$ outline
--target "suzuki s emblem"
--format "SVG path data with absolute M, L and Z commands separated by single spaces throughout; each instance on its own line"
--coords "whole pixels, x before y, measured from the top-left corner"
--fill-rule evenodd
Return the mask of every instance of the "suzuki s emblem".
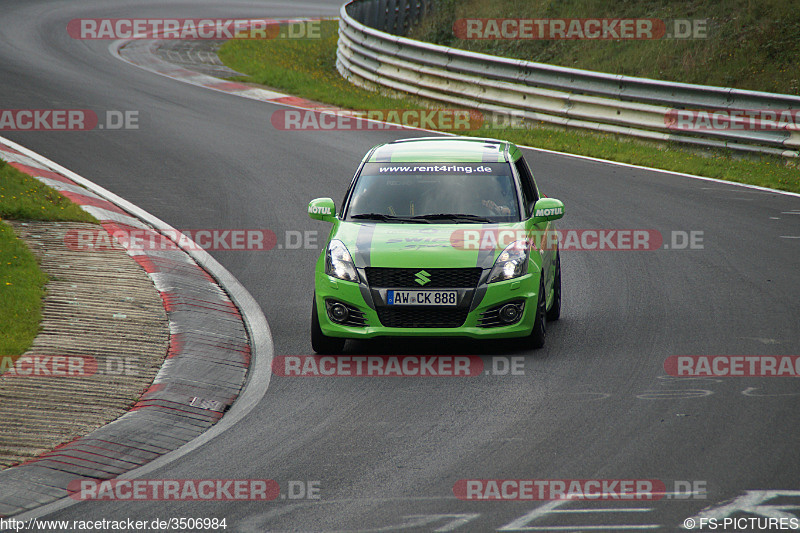
M 430 274 L 423 270 L 420 271 L 415 274 L 415 281 L 421 286 L 423 286 L 429 282 L 430 282 Z

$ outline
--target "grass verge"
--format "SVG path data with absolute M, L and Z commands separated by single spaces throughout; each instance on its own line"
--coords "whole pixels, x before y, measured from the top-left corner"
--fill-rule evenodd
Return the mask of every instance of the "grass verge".
M 696 152 L 678 145 L 656 145 L 624 137 L 548 126 L 541 126 L 528 129 L 479 129 L 460 133 L 474 136 L 499 138 L 530 146 L 645 166 L 796 192 L 800 192 L 800 172 L 796 162 L 778 157 L 765 156 L 754 159 L 743 159 L 729 152 L 717 151 Z M 355 87 L 340 76 L 335 66 L 338 21 L 323 21 L 320 39 L 232 40 L 224 44 L 219 52 L 220 59 L 231 68 L 248 75 L 234 79 L 260 84 L 298 96 L 341 107 L 360 110 L 383 109 L 420 109 L 424 105 L 409 95 L 397 98 Z
M 98 222 L 93 217 L 56 191 L 0 160 L 0 332 L 0 357 L 21 355 L 29 348 L 38 331 L 41 320 L 41 307 L 48 278 L 40 269 L 36 258 L 24 242 L 17 238 L 13 229 L 1 219 L 59 221 Z

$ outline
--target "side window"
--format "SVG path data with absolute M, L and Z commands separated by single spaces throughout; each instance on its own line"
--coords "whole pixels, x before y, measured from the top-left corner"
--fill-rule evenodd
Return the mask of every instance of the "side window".
M 525 207 L 526 216 L 530 216 L 533 211 L 533 206 L 538 199 L 538 194 L 534 184 L 532 175 L 526 163 L 521 156 L 514 164 L 520 177 Z

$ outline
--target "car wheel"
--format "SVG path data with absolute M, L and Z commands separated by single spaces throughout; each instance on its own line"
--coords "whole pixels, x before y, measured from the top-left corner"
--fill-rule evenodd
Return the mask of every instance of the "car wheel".
M 317 311 L 316 297 L 314 296 L 312 309 L 311 328 L 311 337 L 312 349 L 319 354 L 341 354 L 345 345 L 346 339 L 342 338 L 332 337 L 327 336 L 322 332 L 319 321 Z
M 561 306 L 561 278 L 560 255 L 559 253 L 556 258 L 556 265 L 553 284 L 553 301 L 550 308 L 547 312 L 547 321 L 556 321 L 560 318 Z
M 540 281 L 539 294 L 538 294 L 536 315 L 533 327 L 530 335 L 531 345 L 535 350 L 544 346 L 546 338 L 547 313 L 546 308 L 546 298 L 544 288 L 544 277 L 542 274 Z

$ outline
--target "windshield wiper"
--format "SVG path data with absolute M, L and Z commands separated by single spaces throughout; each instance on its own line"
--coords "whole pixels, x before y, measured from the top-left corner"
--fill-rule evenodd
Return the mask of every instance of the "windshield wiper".
M 439 213 L 437 214 L 431 214 L 414 216 L 413 219 L 420 220 L 445 220 L 464 221 L 478 223 L 492 223 L 495 222 L 485 217 L 471 214 L 455 213 Z
M 429 223 L 427 220 L 415 217 L 401 217 L 393 215 L 389 215 L 380 213 L 365 213 L 349 216 L 353 219 L 370 220 L 377 220 L 387 222 L 414 223 Z

